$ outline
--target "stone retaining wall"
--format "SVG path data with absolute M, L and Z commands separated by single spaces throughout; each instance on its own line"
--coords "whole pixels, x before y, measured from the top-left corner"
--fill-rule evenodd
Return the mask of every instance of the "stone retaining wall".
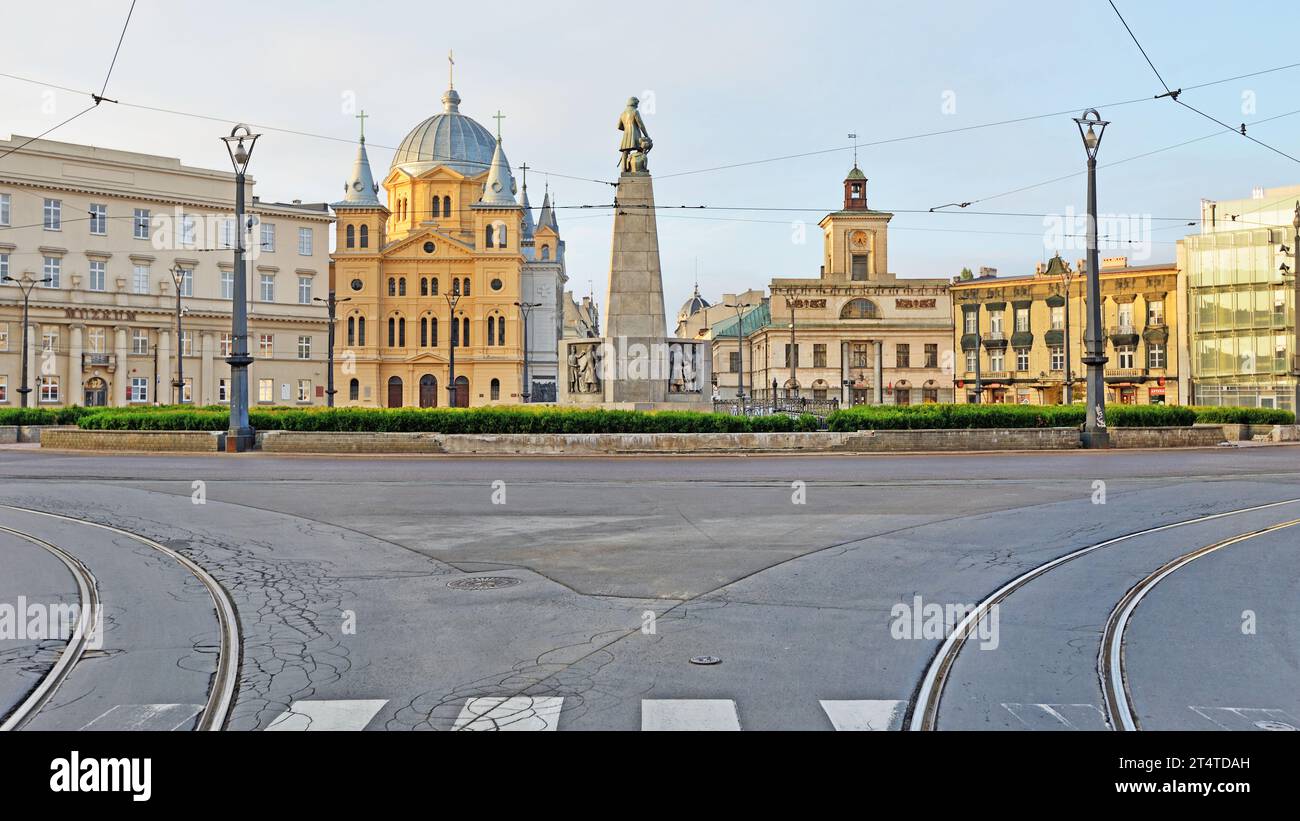
M 73 427 L 47 428 L 41 439 L 41 448 L 75 450 L 163 452 L 218 452 L 224 442 L 225 432 L 197 431 L 154 431 L 84 430 Z
M 1112 447 L 1117 448 L 1210 447 L 1214 447 L 1227 440 L 1222 425 L 1197 425 L 1192 427 L 1174 428 L 1144 427 L 1118 427 L 1109 429 Z
M 33 443 L 40 443 L 43 431 L 58 429 L 65 426 L 41 426 L 0 426 L 0 444 Z

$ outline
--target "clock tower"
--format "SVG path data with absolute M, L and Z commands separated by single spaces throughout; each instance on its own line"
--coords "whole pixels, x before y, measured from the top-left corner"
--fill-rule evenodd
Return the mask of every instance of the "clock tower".
M 855 164 L 843 182 L 844 198 L 842 210 L 827 215 L 819 224 L 824 233 L 824 245 L 822 278 L 826 280 L 856 282 L 878 281 L 887 278 L 887 226 L 893 215 L 887 212 L 870 210 L 867 200 L 867 177 Z

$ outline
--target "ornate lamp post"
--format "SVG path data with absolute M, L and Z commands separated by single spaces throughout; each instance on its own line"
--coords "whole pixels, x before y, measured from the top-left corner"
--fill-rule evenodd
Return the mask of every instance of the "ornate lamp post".
M 452 291 L 444 295 L 449 307 L 449 321 L 451 326 L 449 330 L 449 376 L 447 388 L 449 397 L 449 405 L 453 408 L 457 407 L 457 392 L 455 366 L 455 351 L 461 337 L 459 324 L 455 314 L 456 306 L 461 297 L 459 279 L 453 279 Z
M 797 384 L 796 367 L 797 369 L 797 350 L 795 334 L 795 298 L 786 298 L 787 306 L 790 310 L 790 344 L 789 366 L 790 372 L 790 387 L 787 392 L 791 396 Z
M 23 293 L 22 340 L 21 346 L 22 350 L 21 381 L 18 391 L 20 395 L 20 407 L 28 407 L 28 395 L 32 390 L 28 384 L 28 351 L 29 305 L 30 293 L 37 284 L 49 284 L 53 281 L 51 276 L 46 276 L 40 279 L 35 279 L 25 272 L 20 279 L 5 274 L 3 281 L 15 283 Z
M 743 320 L 742 311 L 747 308 L 754 307 L 749 302 L 739 304 L 727 304 L 722 307 L 735 309 L 737 317 L 737 328 L 736 332 L 738 347 L 738 385 L 737 398 L 743 406 L 744 396 L 744 368 L 743 345 Z
M 531 383 L 529 377 L 528 342 L 528 320 L 531 310 L 542 305 L 542 303 L 532 303 L 515 301 L 514 305 L 520 308 L 522 320 L 523 373 L 523 379 L 522 396 L 524 403 L 529 403 L 531 394 Z
M 1081 358 L 1087 369 L 1086 384 L 1088 406 L 1081 444 L 1086 448 L 1107 448 L 1110 443 L 1105 419 L 1104 366 L 1108 360 L 1105 354 L 1101 312 L 1097 223 L 1096 158 L 1107 121 L 1102 121 L 1096 109 L 1090 109 L 1074 120 L 1078 126 L 1087 156 L 1088 183 L 1087 266 L 1086 305 L 1088 312 L 1084 338 L 1085 355 Z
M 337 305 L 344 302 L 351 301 L 351 296 L 340 299 L 336 298 L 335 292 L 331 290 L 327 299 L 314 296 L 313 301 L 326 304 L 328 311 L 328 330 L 327 334 L 328 340 L 327 363 L 327 407 L 333 407 L 335 403 L 334 397 L 337 392 L 334 386 L 334 360 L 336 309 Z
M 247 302 L 247 282 L 244 259 L 246 230 L 244 220 L 246 172 L 258 134 L 253 134 L 247 126 L 241 124 L 234 127 L 228 137 L 221 138 L 225 143 L 236 174 L 235 220 L 237 228 L 234 261 L 232 303 L 232 343 L 231 354 L 226 360 L 231 367 L 230 415 L 225 449 L 230 453 L 251 451 L 255 444 L 255 433 L 249 421 L 248 365 L 253 361 L 248 351 Z
M 176 404 L 184 404 L 184 394 L 183 359 L 184 355 L 182 321 L 183 312 L 182 307 L 182 287 L 184 280 L 185 270 L 179 267 L 168 269 L 174 281 L 176 291 L 175 310 L 176 332 L 176 377 L 173 383 Z

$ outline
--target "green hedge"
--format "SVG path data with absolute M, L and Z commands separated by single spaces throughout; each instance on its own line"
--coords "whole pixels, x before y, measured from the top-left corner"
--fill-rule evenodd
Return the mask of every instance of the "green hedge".
M 72 406 L 64 408 L 41 408 L 37 407 L 0 409 L 0 426 L 72 425 L 77 424 L 80 418 L 99 409 Z
M 819 422 L 813 415 L 747 417 L 684 411 L 643 412 L 610 410 L 497 408 L 485 409 L 374 409 L 344 408 L 299 409 L 251 410 L 250 423 L 258 430 L 382 432 L 429 432 L 459 434 L 548 433 L 669 433 L 817 431 Z M 81 428 L 107 430 L 224 430 L 228 425 L 228 414 L 223 410 L 193 409 L 108 409 L 83 416 L 79 421 Z
M 1085 422 L 1085 409 L 1083 405 L 1048 406 L 997 404 L 926 404 L 906 406 L 857 406 L 833 412 L 828 418 L 829 430 L 836 431 L 920 429 L 1078 427 Z M 1107 422 L 1110 427 L 1189 426 L 1197 421 L 1195 411 L 1187 407 L 1155 405 L 1116 405 L 1107 408 Z
M 1209 424 L 1295 425 L 1295 415 L 1292 411 L 1252 407 L 1213 407 L 1204 406 L 1191 408 L 1196 414 L 1197 422 Z

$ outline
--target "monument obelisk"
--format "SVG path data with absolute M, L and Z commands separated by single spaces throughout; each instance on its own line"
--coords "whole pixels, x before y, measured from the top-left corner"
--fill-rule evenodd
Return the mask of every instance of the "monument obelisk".
M 647 159 L 652 143 L 638 109 L 639 101 L 633 96 L 619 119 L 618 128 L 624 133 L 620 147 L 622 172 L 617 187 L 611 262 L 606 309 L 606 337 L 611 339 L 624 338 L 652 338 L 662 340 L 667 334 L 652 179 L 647 167 Z

